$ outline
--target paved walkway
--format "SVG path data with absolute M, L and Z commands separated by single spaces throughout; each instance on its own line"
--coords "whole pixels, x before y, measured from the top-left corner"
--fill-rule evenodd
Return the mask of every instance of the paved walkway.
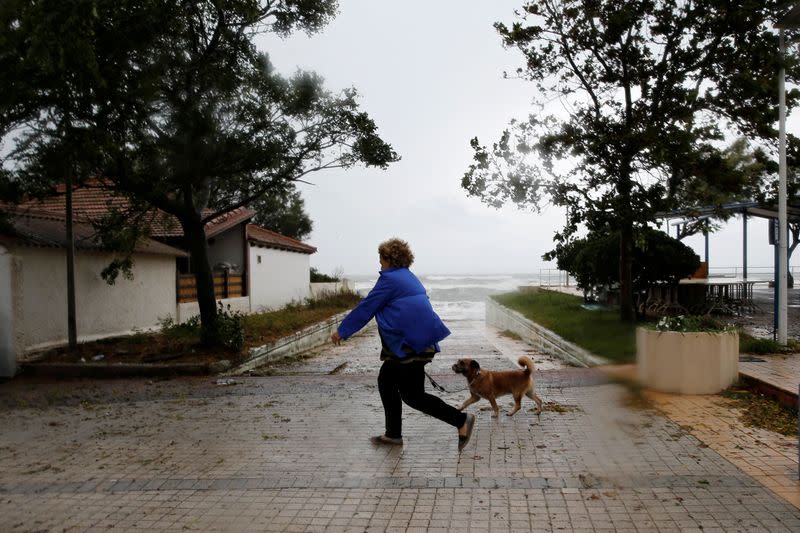
M 373 332 L 318 352 L 317 357 L 292 362 L 259 376 L 243 377 L 233 386 L 218 386 L 209 378 L 101 382 L 35 383 L 16 380 L 0 387 L 0 531 L 104 531 L 112 527 L 128 531 L 563 531 L 799 531 L 800 510 L 691 431 L 654 410 L 638 409 L 631 393 L 594 370 L 566 369 L 476 322 L 448 322 L 454 333 L 429 369 L 451 393 L 442 396 L 453 405 L 465 398 L 464 381 L 448 369 L 459 356 L 472 356 L 488 368 L 507 368 L 526 350 L 540 365 L 536 386 L 547 407 L 540 417 L 532 413 L 530 402 L 513 418 L 492 419 L 486 401 L 469 408 L 478 415 L 475 437 L 459 455 L 455 430 L 423 415 L 406 410 L 403 448 L 372 447 L 367 438 L 381 430 L 383 415 L 376 387 L 378 342 Z M 499 402 L 506 409 L 511 399 Z
M 740 373 L 750 378 L 754 379 L 793 396 L 797 399 L 800 382 L 800 353 L 784 355 L 762 355 L 752 356 L 750 361 L 740 361 L 739 366 Z
M 785 436 L 762 429 L 743 426 L 739 421 L 740 413 L 722 395 L 696 396 L 674 395 L 651 392 L 647 395 L 669 418 L 706 445 L 786 501 L 800 509 L 800 482 L 798 478 L 798 438 Z

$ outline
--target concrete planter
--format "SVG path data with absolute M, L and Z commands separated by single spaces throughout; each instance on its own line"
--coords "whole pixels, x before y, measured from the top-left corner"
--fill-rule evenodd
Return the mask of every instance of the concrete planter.
M 733 384 L 738 379 L 738 332 L 682 332 L 658 331 L 639 327 L 637 331 L 637 368 L 639 380 L 645 387 L 664 392 L 688 394 L 715 394 Z

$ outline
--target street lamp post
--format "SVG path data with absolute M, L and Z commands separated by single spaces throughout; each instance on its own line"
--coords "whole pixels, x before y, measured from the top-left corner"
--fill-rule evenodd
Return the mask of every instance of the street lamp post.
M 788 265 L 787 244 L 788 238 L 787 217 L 787 206 L 786 129 L 785 75 L 785 69 L 782 64 L 779 75 L 779 177 L 778 210 L 779 223 L 778 234 L 778 263 L 779 267 L 778 288 L 778 322 L 777 341 L 783 345 L 787 344 L 788 298 L 788 279 L 787 275 Z M 782 26 L 779 30 L 779 44 L 781 60 L 785 57 L 785 45 L 784 30 Z
M 787 344 L 788 298 L 788 253 L 787 249 L 788 239 L 787 213 L 786 124 L 785 78 L 785 68 L 782 64 L 779 74 L 779 157 L 778 226 L 778 278 L 776 282 L 778 289 L 777 324 L 777 341 L 783 345 Z M 795 4 L 785 16 L 776 23 L 775 27 L 779 29 L 779 46 L 781 62 L 785 60 L 785 42 L 784 29 L 800 27 L 800 4 Z

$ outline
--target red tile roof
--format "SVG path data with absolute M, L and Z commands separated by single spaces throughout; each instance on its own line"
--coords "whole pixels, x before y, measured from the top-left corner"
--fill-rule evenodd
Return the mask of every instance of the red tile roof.
M 265 229 L 253 224 L 247 224 L 247 238 L 250 243 L 260 246 L 285 250 L 308 254 L 312 254 L 316 252 L 317 248 L 270 230 Z
M 73 190 L 73 209 L 76 220 L 97 221 L 113 210 L 126 211 L 130 205 L 127 199 L 117 195 L 101 180 L 91 180 L 83 186 Z M 253 224 L 247 224 L 247 240 L 255 245 L 309 254 L 315 253 L 318 249 L 302 242 Z M 243 222 L 250 220 L 256 214 L 252 210 L 241 207 L 217 217 L 205 224 L 205 231 L 207 238 L 215 236 Z M 22 205 L 24 209 L 50 214 L 60 219 L 63 225 L 66 200 L 65 194 L 66 188 L 63 184 L 57 187 L 57 195 L 40 200 L 33 200 Z M 156 238 L 183 237 L 183 231 L 178 221 L 172 216 L 157 209 L 150 216 L 151 235 Z M 213 215 L 213 210 L 207 208 L 201 213 L 205 216 Z
M 35 210 L 24 208 L 10 209 L 6 207 L 5 211 L 11 215 L 7 218 L 12 227 L 7 230 L 0 232 L 0 243 L 32 246 L 61 248 L 67 245 L 65 226 L 65 216 L 52 212 Z M 73 229 L 76 249 L 89 250 L 104 250 L 93 227 L 89 224 L 84 222 L 74 222 Z M 136 246 L 135 251 L 144 254 L 166 255 L 183 257 L 188 256 L 186 252 L 151 239 L 145 239 Z
M 82 219 L 90 221 L 97 221 L 113 210 L 126 211 L 130 204 L 126 198 L 116 195 L 100 180 L 91 180 L 86 185 L 73 189 L 73 211 L 77 219 Z M 254 216 L 255 212 L 249 209 L 242 207 L 225 213 L 206 223 L 205 228 L 206 236 L 210 238 L 240 223 L 248 220 Z M 157 210 L 150 216 L 151 234 L 155 237 L 183 237 L 183 231 L 177 219 L 171 215 Z M 63 214 L 65 210 L 66 198 L 66 187 L 60 184 L 57 188 L 57 195 L 40 200 L 34 200 L 24 203 L 23 206 L 40 211 L 45 211 Z M 215 211 L 206 208 L 201 214 L 208 216 Z
M 205 224 L 205 234 L 209 238 L 218 234 L 242 222 L 248 221 L 256 214 L 255 211 L 241 207 L 218 216 Z M 213 210 L 207 209 L 201 213 L 205 216 L 213 214 Z

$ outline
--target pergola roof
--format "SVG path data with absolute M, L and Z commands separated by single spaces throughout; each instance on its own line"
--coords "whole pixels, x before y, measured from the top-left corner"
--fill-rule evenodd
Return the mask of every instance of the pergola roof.
M 710 206 L 679 209 L 671 211 L 657 213 L 656 217 L 660 219 L 668 219 L 677 218 L 696 219 L 712 217 L 722 211 L 747 215 L 761 218 L 774 219 L 778 219 L 778 209 L 776 205 L 764 204 L 756 202 L 737 202 L 722 205 L 718 207 Z M 800 206 L 787 205 L 787 220 L 794 222 L 800 221 Z

